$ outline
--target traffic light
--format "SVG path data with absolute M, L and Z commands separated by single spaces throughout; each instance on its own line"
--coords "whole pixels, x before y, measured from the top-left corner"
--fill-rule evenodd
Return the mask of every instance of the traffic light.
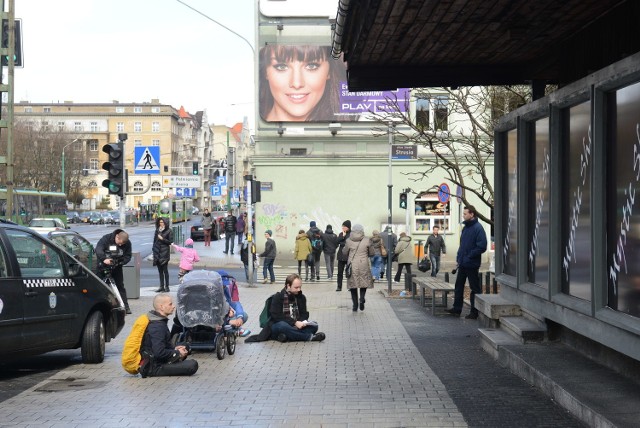
M 197 162 L 192 162 L 193 174 L 194 175 L 199 175 L 199 163 Z
M 251 203 L 260 202 L 261 202 L 261 182 L 256 180 L 252 180 L 251 183 L 251 199 L 252 199 Z
M 401 193 L 400 192 L 399 207 L 402 209 L 407 209 L 407 193 L 403 193 L 405 192 Z
M 109 162 L 103 162 L 102 169 L 108 171 L 108 178 L 102 182 L 102 186 L 107 188 L 110 195 L 117 195 L 124 199 L 125 194 L 124 185 L 124 152 L 123 154 L 124 145 L 121 141 L 117 143 L 110 143 L 103 146 L 102 151 L 108 154 L 109 158 Z
M 15 36 L 14 59 L 14 66 L 19 67 L 23 67 L 22 49 L 21 26 L 21 20 L 15 20 L 15 27 L 14 32 Z M 9 36 L 9 23 L 7 19 L 2 19 L 1 40 L 1 48 L 8 48 Z M 1 66 L 8 66 L 9 58 L 6 54 L 1 57 Z

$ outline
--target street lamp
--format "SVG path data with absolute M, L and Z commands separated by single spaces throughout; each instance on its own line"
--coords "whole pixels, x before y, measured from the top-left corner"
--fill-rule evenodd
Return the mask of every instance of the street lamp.
M 62 150 L 62 178 L 61 189 L 62 193 L 65 193 L 65 149 L 69 146 L 80 140 L 76 138 L 71 142 L 65 145 Z

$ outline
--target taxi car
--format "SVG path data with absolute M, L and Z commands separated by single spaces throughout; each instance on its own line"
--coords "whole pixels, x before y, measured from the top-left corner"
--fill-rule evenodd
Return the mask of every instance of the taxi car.
M 99 363 L 104 360 L 105 343 L 116 337 L 124 326 L 125 310 L 121 298 L 116 289 L 109 287 L 71 253 L 28 228 L 0 221 L 0 335 L 3 344 L 0 348 L 0 360 L 14 359 L 26 355 L 35 355 L 61 349 L 81 349 L 82 362 L 87 363 Z

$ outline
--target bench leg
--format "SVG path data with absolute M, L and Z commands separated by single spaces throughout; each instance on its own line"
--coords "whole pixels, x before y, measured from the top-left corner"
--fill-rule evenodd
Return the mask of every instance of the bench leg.
M 436 294 L 435 290 L 432 290 L 432 315 L 435 315 L 435 304 L 436 300 L 435 295 Z
M 448 291 L 443 291 L 443 304 L 446 310 L 448 308 L 448 304 L 447 299 L 448 295 Z
M 420 298 L 421 307 L 424 307 L 425 305 L 425 288 L 423 287 L 421 287 L 421 291 Z

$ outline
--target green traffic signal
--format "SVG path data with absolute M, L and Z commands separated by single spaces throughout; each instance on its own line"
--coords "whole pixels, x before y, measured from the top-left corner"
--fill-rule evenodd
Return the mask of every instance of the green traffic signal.
M 399 206 L 402 209 L 407 209 L 407 193 L 400 193 Z
M 102 186 L 108 189 L 110 195 L 117 195 L 124 198 L 124 168 L 124 155 L 123 153 L 124 145 L 121 141 L 117 143 L 110 143 L 103 146 L 102 151 L 108 154 L 109 158 L 109 161 L 102 164 L 102 169 L 108 171 L 108 178 L 102 182 Z
M 192 165 L 192 171 L 193 175 L 199 175 L 199 163 L 197 162 L 193 162 Z

